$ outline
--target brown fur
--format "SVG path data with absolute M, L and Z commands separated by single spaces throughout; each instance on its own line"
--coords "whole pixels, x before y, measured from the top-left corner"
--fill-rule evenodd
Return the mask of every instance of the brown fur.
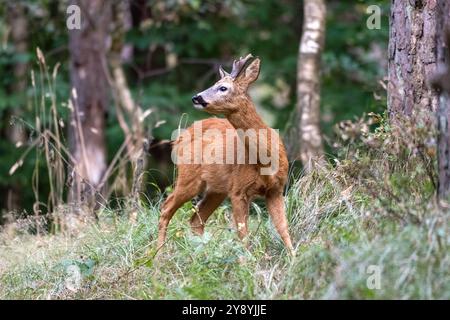
M 273 223 L 285 244 L 292 254 L 293 249 L 288 230 L 288 226 L 284 206 L 283 190 L 287 180 L 288 170 L 288 163 L 284 146 L 275 131 L 269 131 L 269 139 L 275 138 L 279 139 L 279 160 L 278 171 L 272 175 L 260 175 L 260 169 L 263 165 L 259 162 L 255 164 L 213 164 L 178 164 L 178 175 L 174 190 L 163 204 L 159 224 L 158 249 L 164 244 L 168 224 L 178 208 L 201 192 L 205 194 L 198 206 L 198 212 L 191 217 L 191 229 L 198 234 L 203 234 L 204 226 L 209 217 L 225 198 L 230 197 L 233 210 L 233 218 L 239 236 L 242 240 L 248 233 L 247 222 L 250 202 L 257 196 L 265 197 L 268 210 Z M 228 128 L 235 131 L 235 139 L 239 139 L 236 129 L 266 129 L 270 130 L 257 113 L 255 107 L 247 93 L 248 86 L 258 78 L 260 63 L 259 59 L 254 59 L 246 68 L 244 63 L 234 63 L 245 70 L 233 70 L 238 77 L 234 78 L 221 69 L 221 79 L 212 87 L 199 94 L 208 104 L 203 110 L 212 114 L 223 114 L 228 119 L 221 119 L 213 118 L 201 121 L 202 130 L 217 129 L 224 134 Z M 184 134 L 174 143 L 179 146 L 186 144 L 194 145 L 193 126 L 187 129 L 189 134 Z M 203 146 L 221 142 L 217 140 L 202 137 Z M 224 93 L 217 90 L 221 86 L 227 86 L 228 90 Z M 262 149 L 264 144 L 258 145 Z M 251 147 L 246 143 L 246 148 Z

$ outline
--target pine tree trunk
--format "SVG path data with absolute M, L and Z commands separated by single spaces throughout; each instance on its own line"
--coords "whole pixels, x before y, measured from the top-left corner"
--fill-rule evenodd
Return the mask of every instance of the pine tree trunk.
M 71 61 L 70 70 L 72 89 L 71 101 L 73 109 L 71 116 L 70 137 L 71 152 L 74 160 L 72 175 L 72 186 L 69 196 L 69 201 L 86 204 L 91 208 L 95 207 L 101 190 L 97 190 L 106 170 L 106 150 L 104 130 L 105 124 L 105 117 L 108 104 L 108 81 L 106 72 L 107 64 L 106 58 L 108 33 L 111 21 L 111 10 L 109 1 L 97 0 L 76 0 L 72 3 L 81 7 L 81 30 L 70 30 L 69 35 L 69 45 Z
M 428 86 L 427 82 L 435 70 L 437 61 L 436 50 L 438 29 L 437 20 L 438 10 L 437 1 L 411 0 L 392 0 L 391 6 L 390 25 L 389 56 L 388 110 L 390 117 L 400 116 L 410 116 L 420 110 L 436 112 L 438 104 L 438 98 L 436 93 Z
M 323 153 L 323 146 L 320 128 L 320 75 L 321 55 L 323 50 L 325 38 L 326 10 L 325 0 L 304 0 L 304 15 L 303 32 L 300 44 L 298 59 L 297 82 L 297 115 L 299 119 L 298 129 L 300 146 L 300 158 L 306 171 L 310 171 L 314 167 L 314 163 L 322 159 Z
M 439 5 L 438 20 L 438 26 L 442 26 L 438 28 L 437 47 L 437 56 L 440 70 L 437 70 L 442 73 L 441 93 L 439 99 L 439 106 L 437 111 L 438 135 L 438 193 L 440 198 L 448 197 L 450 193 L 450 131 L 449 127 L 450 121 L 450 50 L 450 3 L 447 1 L 442 1 Z
M 418 113 L 425 112 L 436 116 L 438 133 L 438 193 L 441 198 L 450 194 L 450 134 L 449 130 L 450 110 L 449 92 L 444 90 L 440 94 L 430 86 L 430 82 L 434 79 L 437 71 L 447 58 L 445 40 L 445 26 L 450 23 L 450 3 L 446 1 L 428 0 L 412 0 L 408 1 L 392 0 L 390 22 L 389 61 L 388 109 L 391 120 L 401 115 L 413 121 Z M 441 83 L 441 87 L 448 87 L 449 75 L 446 83 Z

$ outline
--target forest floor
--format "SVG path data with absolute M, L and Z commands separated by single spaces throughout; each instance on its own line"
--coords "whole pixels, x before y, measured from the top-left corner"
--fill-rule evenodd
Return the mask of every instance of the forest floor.
M 205 235 L 201 237 L 191 234 L 188 221 L 192 213 L 192 204 L 188 203 L 178 211 L 169 228 L 169 238 L 162 252 L 155 255 L 159 203 L 141 207 L 135 224 L 129 221 L 126 208 L 101 211 L 98 222 L 86 225 L 71 233 L 60 233 L 37 236 L 16 230 L 0 232 L 0 299 L 272 299 L 450 299 L 449 214 L 428 204 L 420 221 L 407 219 L 409 207 L 399 203 L 399 211 L 394 215 L 380 209 L 381 195 L 378 200 L 371 199 L 360 190 L 337 183 L 336 168 L 303 176 L 293 182 L 286 196 L 286 202 L 291 234 L 297 248 L 295 257 L 288 256 L 263 207 L 255 203 L 252 208 L 248 246 L 244 246 L 230 226 L 230 206 L 225 203 L 208 222 Z M 401 213 L 404 219 L 395 219 Z

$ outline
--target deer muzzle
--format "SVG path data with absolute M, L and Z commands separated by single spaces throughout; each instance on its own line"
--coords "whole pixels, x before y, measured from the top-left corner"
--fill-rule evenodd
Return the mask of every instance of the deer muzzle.
M 193 97 L 192 100 L 193 103 L 196 108 L 199 108 L 200 105 L 204 109 L 208 104 L 203 98 L 201 95 L 197 95 Z

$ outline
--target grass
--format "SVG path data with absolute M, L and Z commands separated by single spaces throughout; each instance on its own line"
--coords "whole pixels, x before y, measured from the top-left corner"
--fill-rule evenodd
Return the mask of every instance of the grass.
M 102 211 L 98 223 L 92 223 L 68 234 L 59 233 L 39 236 L 31 235 L 17 227 L 0 233 L 0 299 L 330 299 L 450 299 L 450 259 L 448 250 L 450 239 L 448 213 L 432 206 L 428 207 L 428 215 L 419 223 L 402 223 L 379 212 L 378 204 L 360 190 L 343 186 L 335 176 L 335 171 L 322 170 L 295 180 L 286 197 L 291 234 L 297 247 L 297 255 L 293 258 L 288 256 L 270 221 L 264 208 L 254 204 L 250 220 L 250 234 L 247 247 L 240 242 L 231 227 L 230 208 L 227 203 L 216 211 L 208 223 L 204 237 L 195 236 L 190 232 L 188 221 L 192 211 L 192 204 L 188 203 L 178 211 L 169 228 L 169 239 L 162 252 L 155 254 L 158 214 L 158 203 L 140 207 L 137 223 L 130 223 L 126 208 Z M 380 269 L 380 289 L 370 289 L 371 265 Z
M 220 207 L 208 222 L 204 236 L 199 237 L 192 234 L 188 222 L 193 210 L 192 203 L 186 203 L 176 214 L 169 227 L 169 238 L 162 252 L 155 252 L 160 200 L 136 206 L 133 198 L 103 209 L 97 222 L 82 221 L 82 217 L 70 213 L 79 211 L 63 204 L 64 178 L 53 169 L 46 155 L 55 148 L 60 151 L 57 155 L 62 159 L 60 146 L 48 140 L 48 147 L 43 151 L 55 188 L 51 193 L 53 201 L 47 206 L 54 211 L 53 221 L 58 223 L 51 233 L 36 235 L 36 230 L 46 230 L 39 216 L 20 219 L 0 229 L 0 299 L 318 299 L 450 299 L 450 240 L 449 205 L 436 201 L 435 146 L 430 142 L 436 134 L 419 120 L 399 122 L 393 128 L 386 119 L 373 114 L 373 119 L 360 119 L 353 122 L 347 121 L 337 132 L 342 141 L 333 141 L 339 151 L 334 163 L 292 179 L 285 198 L 290 230 L 297 253 L 295 257 L 288 256 L 263 206 L 253 204 L 250 219 L 250 234 L 247 240 L 248 246 L 239 241 L 231 225 L 231 211 L 228 203 Z M 57 123 L 40 133 L 51 135 Z M 131 218 L 137 210 L 138 214 L 135 223 Z M 64 165 L 61 161 L 57 168 L 62 169 Z M 368 130 L 376 124 L 375 131 Z

